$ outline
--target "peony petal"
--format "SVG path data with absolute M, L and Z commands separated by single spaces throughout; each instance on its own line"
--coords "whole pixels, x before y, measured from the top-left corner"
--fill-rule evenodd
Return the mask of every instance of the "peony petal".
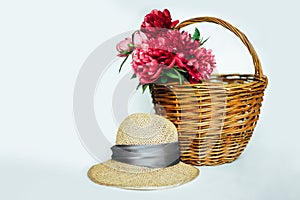
M 171 27 L 172 28 L 174 28 L 179 22 L 179 20 L 176 20 L 172 22 Z

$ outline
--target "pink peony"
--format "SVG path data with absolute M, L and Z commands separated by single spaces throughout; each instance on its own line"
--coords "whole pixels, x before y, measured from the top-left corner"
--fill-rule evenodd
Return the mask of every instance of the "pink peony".
M 177 55 L 181 58 L 181 60 L 185 62 L 194 54 L 195 50 L 199 48 L 199 41 L 197 41 L 193 40 L 191 36 L 186 32 L 181 33 L 177 30 L 170 30 L 164 35 L 165 41 L 164 45 L 166 49 L 167 50 Z
M 168 30 L 163 36 L 155 37 L 157 38 L 152 38 L 144 42 L 141 46 L 144 50 L 151 49 L 149 54 L 152 58 L 157 59 L 158 63 L 164 65 L 165 68 L 171 68 L 175 66 L 175 65 L 181 68 L 185 66 L 191 56 L 192 58 L 194 53 L 199 46 L 199 41 L 194 41 L 188 33 L 181 33 L 177 30 Z
M 158 61 L 157 56 L 156 58 L 150 55 L 153 52 L 149 49 L 145 50 L 141 49 L 136 49 L 133 56 L 133 61 L 132 65 L 134 72 L 139 78 L 139 80 L 142 85 L 156 81 L 159 77 L 163 68 L 163 65 L 159 64 Z
M 190 76 L 190 80 L 188 80 L 192 83 L 197 83 L 201 80 L 209 79 L 210 78 L 210 74 L 212 73 L 214 68 L 216 67 L 216 63 L 214 55 L 213 55 L 211 50 L 207 50 L 204 48 L 200 48 L 196 50 L 194 54 L 195 57 L 190 59 L 188 62 L 186 67 L 185 68 L 188 72 Z
M 177 30 L 169 30 L 162 36 L 148 39 L 143 41 L 140 47 L 134 51 L 133 63 L 132 64 L 135 74 L 140 78 L 140 82 L 144 84 L 153 82 L 158 79 L 160 74 L 162 70 L 176 66 L 183 70 L 187 71 L 190 83 L 197 83 L 204 79 L 208 79 L 210 75 L 215 67 L 216 63 L 211 51 L 204 48 L 199 48 L 199 41 L 194 41 L 191 37 L 187 32 L 181 33 Z
M 116 47 L 117 51 L 121 54 L 118 54 L 118 56 L 123 57 L 127 56 L 128 54 L 132 52 L 133 48 L 132 50 L 132 47 L 129 46 L 132 45 L 132 41 L 131 38 L 125 38 L 125 39 L 118 43 Z

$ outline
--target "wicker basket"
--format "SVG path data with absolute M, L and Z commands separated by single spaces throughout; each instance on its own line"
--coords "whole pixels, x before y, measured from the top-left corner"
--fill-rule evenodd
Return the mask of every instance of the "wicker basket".
M 187 20 L 178 25 L 176 29 L 198 22 L 209 22 L 219 24 L 233 32 L 236 36 L 240 38 L 249 51 L 252 56 L 253 62 L 255 69 L 255 74 L 231 74 L 211 76 L 210 80 L 197 84 L 189 84 L 188 82 L 181 85 L 177 83 L 168 83 L 164 85 L 154 85 L 152 92 L 152 96 L 155 112 L 166 117 L 174 123 L 178 130 L 181 153 L 181 160 L 186 163 L 199 166 L 208 165 L 217 165 L 232 162 L 243 152 L 251 137 L 259 117 L 261 104 L 263 100 L 264 91 L 268 82 L 267 77 L 263 75 L 261 65 L 256 52 L 246 36 L 236 28 L 230 24 L 220 19 L 212 17 L 200 17 Z

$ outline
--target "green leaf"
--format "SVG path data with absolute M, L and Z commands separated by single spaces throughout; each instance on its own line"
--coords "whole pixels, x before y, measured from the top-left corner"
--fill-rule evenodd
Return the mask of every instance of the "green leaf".
M 203 37 L 200 42 L 200 46 L 202 46 L 206 41 L 207 43 L 207 41 L 209 38 L 210 37 L 206 38 L 203 42 Z
M 121 52 L 121 54 L 126 55 L 131 53 L 133 51 L 125 50 Z
M 123 66 L 127 59 L 128 59 L 129 55 L 127 56 L 126 57 L 121 64 L 119 69 L 119 73 L 120 73 Z
M 140 83 L 139 83 L 136 88 L 136 90 L 138 90 L 142 84 Z
M 148 85 L 150 86 L 149 87 L 150 93 L 152 93 L 154 85 L 154 83 L 152 83 Z
M 161 78 L 161 82 L 164 84 L 167 83 L 167 79 L 168 80 L 166 76 L 162 76 Z
M 175 69 L 180 72 L 183 73 L 187 73 L 187 71 L 179 68 L 176 66 L 174 66 L 173 69 Z
M 130 43 L 127 45 L 131 48 L 134 48 L 134 45 L 131 43 Z
M 144 93 L 147 88 L 149 85 L 150 84 L 146 84 L 142 86 L 142 93 Z
M 183 73 L 184 74 L 188 73 L 186 71 L 178 69 L 178 67 L 174 67 L 174 68 L 167 70 L 169 71 L 164 72 L 164 75 L 166 75 L 161 78 L 162 83 L 163 83 L 165 82 L 162 82 L 166 80 L 162 80 L 164 79 L 162 78 L 166 76 L 170 78 L 178 80 L 180 84 L 182 84 L 184 80 L 184 78 Z M 180 74 L 182 73 L 179 71 L 182 71 L 183 74 Z
M 182 86 L 183 82 L 183 78 L 181 74 L 175 69 L 174 70 L 177 74 L 179 81 L 179 82 Z
M 167 76 L 174 79 L 178 79 L 178 77 L 176 73 L 175 74 L 170 71 L 168 71 L 165 73 L 166 75 Z M 173 69 L 172 71 L 174 71 Z
M 131 78 L 132 79 L 136 78 L 137 77 L 136 74 L 133 74 Z
M 200 32 L 196 27 L 192 38 L 194 40 L 199 40 L 200 38 Z

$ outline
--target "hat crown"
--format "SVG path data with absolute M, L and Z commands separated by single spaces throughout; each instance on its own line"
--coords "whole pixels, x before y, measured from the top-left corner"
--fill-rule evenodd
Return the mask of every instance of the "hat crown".
M 178 140 L 177 130 L 174 124 L 170 121 L 161 116 L 151 114 L 139 113 L 135 113 L 127 117 L 120 125 L 117 133 L 116 142 L 117 145 L 142 145 L 161 144 L 168 143 L 177 142 Z

